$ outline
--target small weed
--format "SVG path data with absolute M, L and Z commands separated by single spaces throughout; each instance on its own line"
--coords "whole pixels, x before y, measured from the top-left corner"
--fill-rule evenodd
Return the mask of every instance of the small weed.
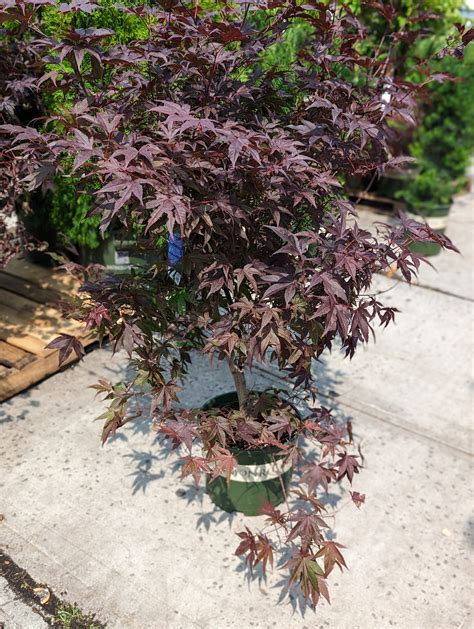
M 60 626 L 66 628 L 78 628 L 80 627 L 86 629 L 99 629 L 100 626 L 91 622 L 89 618 L 85 616 L 81 610 L 74 605 L 62 604 L 57 607 L 54 621 Z
M 84 614 L 76 604 L 69 604 L 59 598 L 49 586 L 36 582 L 25 569 L 20 568 L 13 560 L 0 549 L 0 576 L 6 580 L 11 588 L 22 601 L 43 617 L 47 624 L 55 629 L 105 629 L 106 625 L 95 618 L 94 614 Z M 1 622 L 0 629 L 4 629 Z

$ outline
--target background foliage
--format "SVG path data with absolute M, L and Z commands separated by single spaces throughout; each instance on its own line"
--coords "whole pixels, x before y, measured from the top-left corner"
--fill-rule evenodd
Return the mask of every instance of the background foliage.
M 429 86 L 427 99 L 422 106 L 421 122 L 416 129 L 409 147 L 411 153 L 417 160 L 419 172 L 415 178 L 407 181 L 406 191 L 401 191 L 400 196 L 406 200 L 413 211 L 429 214 L 434 211 L 437 205 L 450 204 L 453 194 L 463 188 L 466 183 L 466 170 L 474 152 L 474 48 L 472 44 L 467 47 L 463 61 L 447 58 L 433 64 L 433 71 L 446 73 L 456 78 L 456 81 L 435 82 Z

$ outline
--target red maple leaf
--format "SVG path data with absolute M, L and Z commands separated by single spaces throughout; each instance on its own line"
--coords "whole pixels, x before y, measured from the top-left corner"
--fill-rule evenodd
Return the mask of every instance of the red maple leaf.
M 260 533 L 255 536 L 246 526 L 246 531 L 237 533 L 238 537 L 242 540 L 234 553 L 238 556 L 247 555 L 246 560 L 251 570 L 260 563 L 264 574 L 266 572 L 267 562 L 273 567 L 273 548 L 268 537 Z
M 366 498 L 365 494 L 361 494 L 358 492 L 350 492 L 351 497 L 355 505 L 359 508 L 365 503 L 365 498 Z
M 166 435 L 167 437 L 172 439 L 172 448 L 176 450 L 183 442 L 190 452 L 191 451 L 193 438 L 200 435 L 199 434 L 194 426 L 190 425 L 190 423 L 181 418 L 176 419 L 169 419 L 166 423 L 159 426 L 158 431 Z
M 181 480 L 191 474 L 197 487 L 198 486 L 202 473 L 210 473 L 210 468 L 208 462 L 204 458 L 200 457 L 194 457 L 190 455 L 181 458 L 180 460 L 183 464 L 181 472 Z
M 322 485 L 326 492 L 328 490 L 328 483 L 336 479 L 336 472 L 334 469 L 325 467 L 320 464 L 308 464 L 303 467 L 303 471 L 302 480 L 307 483 L 309 492 L 313 492 L 318 485 Z
M 229 484 L 232 473 L 237 466 L 237 461 L 230 451 L 215 444 L 209 451 L 207 460 L 214 465 L 211 476 L 211 480 L 215 480 L 218 476 L 225 476 Z
M 46 349 L 59 349 L 59 366 L 63 365 L 73 351 L 80 358 L 86 354 L 83 346 L 77 338 L 68 334 L 62 334 L 46 345 Z
M 312 541 L 319 542 L 321 539 L 321 528 L 329 528 L 325 521 L 315 512 L 309 512 L 302 509 L 291 515 L 288 519 L 295 522 L 295 524 L 289 534 L 287 539 L 287 543 L 299 536 L 306 544 Z
M 340 459 L 335 464 L 339 469 L 337 480 L 341 480 L 346 475 L 350 483 L 352 483 L 354 473 L 359 473 L 360 467 L 361 467 L 358 461 L 358 457 L 352 455 L 344 454 L 339 454 Z
M 308 552 L 307 550 L 299 549 L 285 565 L 290 571 L 289 587 L 293 584 L 298 583 L 306 599 L 310 599 L 315 608 L 321 595 L 329 602 L 330 602 L 327 586 L 324 577 L 325 575 L 323 570 L 316 560 L 316 557 Z
M 342 568 L 347 568 L 344 558 L 339 549 L 340 548 L 344 548 L 344 546 L 334 541 L 324 541 L 319 551 L 317 552 L 316 557 L 324 557 L 325 576 L 327 577 L 333 569 L 337 564 L 342 572 Z
M 259 510 L 259 514 L 267 517 L 267 521 L 274 525 L 278 524 L 283 526 L 286 521 L 286 515 L 282 513 L 279 509 L 277 509 L 271 504 L 268 502 Z

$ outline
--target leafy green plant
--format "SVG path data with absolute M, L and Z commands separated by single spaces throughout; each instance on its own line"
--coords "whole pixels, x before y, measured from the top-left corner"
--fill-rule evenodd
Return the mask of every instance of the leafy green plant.
M 101 625 L 97 624 L 89 617 L 84 615 L 80 608 L 74 605 L 63 603 L 56 608 L 56 612 L 54 620 L 55 622 L 55 626 L 59 626 L 66 629 L 72 629 L 76 628 L 87 629 L 100 629 Z
M 54 181 L 51 190 L 42 194 L 34 193 L 30 196 L 30 205 L 33 209 L 22 218 L 28 230 L 36 239 L 47 242 L 52 249 L 63 249 L 71 245 L 95 250 L 101 243 L 101 239 L 98 227 L 100 222 L 98 217 L 89 217 L 88 213 L 92 205 L 92 196 L 87 194 L 77 194 L 77 178 L 57 176 Z
M 454 186 L 452 181 L 446 174 L 427 164 L 423 164 L 421 169 L 415 177 L 406 179 L 404 188 L 396 193 L 397 197 L 405 201 L 409 210 L 414 214 L 427 217 L 437 215 L 445 211 L 445 208 L 451 204 L 454 191 Z
M 420 107 L 420 123 L 414 131 L 409 148 L 411 155 L 416 159 L 418 168 L 413 177 L 407 177 L 403 188 L 396 193 L 397 198 L 403 199 L 407 204 L 410 211 L 423 216 L 433 216 L 439 214 L 441 206 L 451 205 L 453 195 L 465 186 L 467 168 L 474 150 L 474 45 L 470 44 L 466 49 L 462 61 L 447 57 L 432 63 L 432 72 L 450 76 L 454 79 L 431 83 L 427 88 L 427 94 Z
M 47 242 L 51 250 L 63 250 L 70 245 L 90 250 L 98 249 L 102 241 L 99 230 L 100 218 L 87 215 L 91 207 L 92 194 L 77 194 L 77 180 L 70 176 L 56 177 L 50 189 L 46 193 L 36 192 L 30 196 L 28 213 L 24 217 L 24 223 L 28 231 L 36 240 Z M 137 15 L 117 10 L 112 0 L 98 0 L 95 11 L 87 12 L 63 12 L 59 6 L 45 6 L 43 10 L 42 22 L 45 34 L 56 38 L 64 35 L 71 29 L 86 29 L 92 26 L 107 29 L 113 29 L 113 35 L 110 39 L 109 45 L 127 44 L 134 40 L 146 37 L 148 30 L 145 20 Z M 51 92 L 45 91 L 41 93 L 41 111 L 43 119 L 59 114 L 64 114 L 64 109 L 70 109 L 74 102 L 70 94 L 57 90 Z M 50 71 L 73 72 L 73 67 L 68 61 L 48 64 Z M 83 64 L 90 67 L 91 59 L 86 59 Z M 131 6 L 138 4 L 133 1 L 123 4 Z
M 433 71 L 449 74 L 457 79 L 453 81 L 433 82 L 428 89 L 428 97 L 422 108 L 421 123 L 415 131 L 409 152 L 423 165 L 423 172 L 436 170 L 439 177 L 453 180 L 457 189 L 463 186 L 467 166 L 474 150 L 474 44 L 467 47 L 463 61 L 446 58 L 434 64 Z

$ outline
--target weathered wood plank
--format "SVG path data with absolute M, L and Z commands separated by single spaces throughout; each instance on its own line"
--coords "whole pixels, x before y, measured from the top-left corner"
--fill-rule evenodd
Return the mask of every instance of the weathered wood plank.
M 36 357 L 32 354 L 0 340 L 0 365 L 11 368 L 11 367 L 20 368 L 24 365 L 33 360 Z
M 44 288 L 37 285 L 28 279 L 20 278 L 3 271 L 0 271 L 0 288 L 17 294 L 39 303 L 43 304 L 56 302 L 61 298 L 61 294 L 57 291 L 49 288 Z
M 22 258 L 15 258 L 9 262 L 5 270 L 9 274 L 30 282 L 35 285 L 42 288 L 54 290 L 61 293 L 69 294 L 78 288 L 79 282 L 69 274 L 62 270 L 58 269 L 48 269 L 36 264 L 31 263 Z
M 61 319 L 61 314 L 53 309 L 47 309 L 43 306 L 39 306 L 34 313 L 34 317 L 31 313 L 21 313 L 5 305 L 0 305 L 0 339 L 16 347 L 39 356 L 47 356 L 51 350 L 45 350 L 45 346 L 62 333 L 72 334 L 78 336 L 83 336 L 84 332 L 81 325 L 77 322 Z
M 0 328 L 21 334 L 26 333 L 39 338 L 63 332 L 72 334 L 76 332 L 82 332 L 83 326 L 77 321 L 65 319 L 58 310 L 38 304 L 33 308 L 26 305 L 21 308 L 21 306 L 16 299 L 11 305 L 4 303 L 0 303 Z
M 0 272 L 0 402 L 10 397 L 59 370 L 58 351 L 44 348 L 61 333 L 73 334 L 86 346 L 97 340 L 87 335 L 81 323 L 63 318 L 62 313 L 49 302 L 76 293 L 79 283 L 74 278 L 57 270 L 41 268 L 24 260 L 18 259 L 12 261 L 4 271 Z M 74 355 L 69 357 L 67 364 L 75 361 L 78 358 Z
M 50 313 L 49 316 L 55 317 L 62 316 L 57 307 L 53 304 L 39 303 L 35 300 L 16 292 L 0 288 L 0 321 L 2 317 L 2 306 L 4 305 L 20 313 L 31 313 L 38 312 L 42 313 L 46 312 Z
M 14 310 L 19 312 L 28 311 L 35 311 L 38 307 L 42 305 L 23 296 L 2 288 L 0 288 L 0 319 L 1 317 L 1 306 L 5 305 Z
M 16 335 L 13 335 L 0 326 L 0 340 L 12 346 L 39 357 L 43 357 L 48 355 L 54 350 L 45 350 L 45 345 L 49 342 L 26 334 L 17 333 Z M 53 340 L 54 336 L 49 339 Z
M 19 370 L 15 369 L 7 370 L 9 373 L 3 377 L 0 376 L 0 401 L 3 401 L 39 382 L 48 376 L 58 371 L 58 352 L 57 349 L 44 358 L 37 358 L 33 361 Z M 71 355 L 64 365 L 77 361 L 76 355 Z

